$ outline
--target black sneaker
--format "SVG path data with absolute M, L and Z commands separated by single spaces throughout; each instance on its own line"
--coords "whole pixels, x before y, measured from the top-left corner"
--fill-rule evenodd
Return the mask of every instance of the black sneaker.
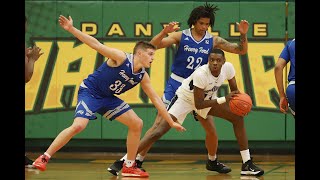
M 231 172 L 231 168 L 228 167 L 222 163 L 220 163 L 217 159 L 214 161 L 212 161 L 208 159 L 206 165 L 206 169 L 210 171 L 215 171 L 221 173 L 225 173 L 223 174 Z
M 141 170 L 145 172 L 147 171 L 143 168 L 142 167 L 143 161 L 137 160 L 135 160 L 137 167 L 141 169 Z
M 25 168 L 30 168 L 35 169 L 35 167 L 33 165 L 33 161 L 30 159 L 25 155 Z
M 242 165 L 241 171 L 241 175 L 245 175 L 260 176 L 264 174 L 264 170 L 263 170 L 257 166 L 253 163 L 252 159 L 249 160 L 243 164 Z
M 108 171 L 112 174 L 116 176 L 118 176 L 120 171 L 121 171 L 121 170 L 123 166 L 124 160 L 116 160 L 112 165 L 107 168 Z

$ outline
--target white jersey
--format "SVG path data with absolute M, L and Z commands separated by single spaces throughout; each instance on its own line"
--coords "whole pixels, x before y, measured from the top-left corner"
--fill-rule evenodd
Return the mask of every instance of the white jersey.
M 214 77 L 211 72 L 208 64 L 202 66 L 195 70 L 187 79 L 183 80 L 182 85 L 176 90 L 177 99 L 172 101 L 172 106 L 170 107 L 168 112 L 177 118 L 180 123 L 182 124 L 187 114 L 193 110 L 197 112 L 197 114 L 206 119 L 207 115 L 211 108 L 211 107 L 206 108 L 202 109 L 196 109 L 194 101 L 194 95 L 193 90 L 195 85 L 199 88 L 204 89 L 205 95 L 205 100 L 211 100 L 217 98 L 217 92 L 219 88 L 224 82 L 226 80 L 232 79 L 235 75 L 235 70 L 233 66 L 230 62 L 225 62 L 221 69 L 220 75 L 218 77 Z
M 201 89 L 204 89 L 205 94 L 205 98 L 204 100 L 216 99 L 217 97 L 217 92 L 219 88 L 224 82 L 225 80 L 229 80 L 233 78 L 235 75 L 235 70 L 233 66 L 230 62 L 225 62 L 221 69 L 221 71 L 218 77 L 214 77 L 211 72 L 208 64 L 202 66 L 195 70 L 188 78 L 183 81 L 181 86 L 178 89 L 176 93 L 177 93 L 178 97 L 182 97 L 183 96 L 187 99 L 188 99 L 194 104 L 193 86 L 196 86 Z

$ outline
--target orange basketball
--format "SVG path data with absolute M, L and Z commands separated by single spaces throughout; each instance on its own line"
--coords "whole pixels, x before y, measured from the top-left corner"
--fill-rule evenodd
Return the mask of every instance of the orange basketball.
M 232 99 L 229 101 L 229 105 L 231 112 L 237 115 L 242 116 L 242 117 L 246 115 L 251 111 L 252 103 L 251 97 L 248 94 L 244 93 L 239 93 L 241 94 L 236 94 L 236 96 Z

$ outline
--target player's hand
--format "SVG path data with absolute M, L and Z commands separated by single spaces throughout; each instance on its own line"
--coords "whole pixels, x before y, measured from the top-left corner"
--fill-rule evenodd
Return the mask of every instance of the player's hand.
M 58 20 L 61 27 L 66 30 L 69 31 L 73 26 L 73 21 L 71 17 L 72 16 L 68 16 L 68 20 L 65 16 L 61 15 L 59 16 L 59 20 Z
M 37 61 L 39 58 L 43 53 L 42 51 L 40 54 L 41 48 L 36 46 L 35 44 L 31 49 L 31 47 L 27 48 L 27 56 L 29 60 Z
M 169 126 L 171 126 L 171 127 L 176 129 L 177 131 L 182 132 L 187 130 L 183 127 L 183 126 L 176 122 L 175 122 Z
M 238 90 L 234 90 L 236 91 L 231 91 L 226 97 L 226 101 L 228 104 L 230 100 L 237 96 L 238 93 L 239 95 L 240 91 Z
M 240 34 L 246 34 L 248 31 L 249 25 L 248 21 L 244 20 L 241 20 L 240 23 L 236 22 L 236 23 L 238 27 L 238 31 L 239 29 Z
M 174 32 L 180 29 L 179 24 L 178 22 L 174 21 L 172 22 L 170 22 L 168 26 L 164 27 L 163 32 L 167 34 Z
M 280 97 L 279 107 L 281 112 L 284 113 L 286 113 L 288 110 L 288 102 L 286 98 L 287 97 Z

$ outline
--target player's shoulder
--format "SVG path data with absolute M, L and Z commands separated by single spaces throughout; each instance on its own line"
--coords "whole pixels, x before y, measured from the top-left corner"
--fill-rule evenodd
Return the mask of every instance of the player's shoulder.
M 225 62 L 223 66 L 223 67 L 226 71 L 230 70 L 235 68 L 234 67 L 232 63 L 230 62 Z

